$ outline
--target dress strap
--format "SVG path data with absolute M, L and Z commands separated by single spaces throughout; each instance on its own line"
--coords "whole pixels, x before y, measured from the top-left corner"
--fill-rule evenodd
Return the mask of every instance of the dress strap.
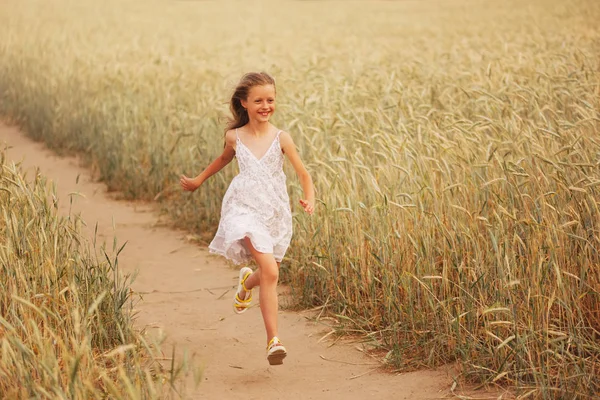
M 236 140 L 240 140 L 238 132 L 238 128 L 235 129 L 236 136 Z
M 279 130 L 276 135 L 276 139 L 279 139 L 280 134 L 284 131 L 280 130 Z

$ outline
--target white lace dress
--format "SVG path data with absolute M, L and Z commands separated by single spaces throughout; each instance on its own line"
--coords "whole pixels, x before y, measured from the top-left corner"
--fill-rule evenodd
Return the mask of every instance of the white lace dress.
M 245 237 L 249 237 L 255 249 L 262 253 L 272 253 L 277 262 L 281 261 L 289 245 L 292 235 L 292 218 L 283 165 L 284 159 L 279 139 L 281 131 L 279 131 L 266 153 L 259 160 L 240 140 L 236 129 L 236 156 L 239 167 L 239 173 L 232 181 L 223 199 L 219 226 L 216 234 L 209 246 L 209 252 L 222 255 L 238 264 L 252 260 L 251 254 L 242 242 Z

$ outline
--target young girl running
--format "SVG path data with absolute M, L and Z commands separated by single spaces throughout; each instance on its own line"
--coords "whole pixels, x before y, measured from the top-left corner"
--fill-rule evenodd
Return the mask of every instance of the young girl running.
M 220 254 L 238 264 L 253 260 L 259 268 L 255 271 L 246 266 L 240 270 L 237 290 L 234 299 L 234 310 L 238 313 L 244 313 L 251 305 L 253 288 L 259 286 L 260 306 L 267 335 L 267 359 L 271 365 L 281 365 L 287 354 L 285 348 L 277 336 L 277 322 L 278 302 L 276 289 L 280 264 L 290 243 L 292 232 L 292 219 L 283 166 L 284 154 L 288 157 L 300 181 L 304 194 L 300 204 L 308 214 L 312 214 L 315 206 L 314 189 L 311 177 L 302 163 L 290 134 L 278 129 L 269 122 L 275 110 L 276 89 L 274 79 L 265 73 L 248 73 L 242 77 L 230 100 L 230 110 L 233 117 L 228 124 L 225 135 L 225 145 L 223 153 L 194 178 L 181 176 L 180 183 L 184 190 L 194 191 L 205 181 L 224 167 L 236 156 L 240 172 L 232 181 L 223 199 L 220 223 L 215 237 L 209 246 L 210 252 Z

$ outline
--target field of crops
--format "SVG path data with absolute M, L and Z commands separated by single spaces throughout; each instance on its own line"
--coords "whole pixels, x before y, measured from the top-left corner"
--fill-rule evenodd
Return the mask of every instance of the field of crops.
M 0 399 L 67 399 L 164 399 L 175 393 L 178 375 L 187 370 L 180 362 L 173 362 L 177 369 L 164 368 L 159 361 L 164 359 L 158 338 L 150 340 L 133 329 L 130 278 L 121 276 L 117 266 L 117 248 L 110 249 L 100 245 L 93 250 L 80 233 L 81 220 L 74 215 L 58 216 L 55 192 L 49 188 L 44 178 L 25 179 L 17 166 L 4 161 L 4 149 L 0 149 L 0 275 Z
M 77 1 L 5 0 L 0 6 L 0 113 L 56 150 L 83 152 L 96 172 L 112 188 L 131 198 L 157 199 L 176 224 L 209 239 L 217 226 L 222 195 L 236 170 L 233 164 L 191 196 L 178 190 L 177 175 L 197 173 L 220 153 L 229 95 L 240 76 L 251 69 L 270 72 L 278 83 L 278 109 L 274 123 L 292 134 L 315 181 L 320 207 L 311 219 L 296 209 L 294 241 L 282 268 L 302 306 L 323 306 L 347 332 L 365 333 L 395 367 L 405 369 L 459 361 L 468 379 L 509 385 L 534 398 L 589 398 L 600 391 L 600 180 L 600 3 L 592 0 L 540 0 L 495 2 L 480 0 L 417 1 Z M 290 194 L 295 205 L 302 192 L 292 170 L 288 170 Z

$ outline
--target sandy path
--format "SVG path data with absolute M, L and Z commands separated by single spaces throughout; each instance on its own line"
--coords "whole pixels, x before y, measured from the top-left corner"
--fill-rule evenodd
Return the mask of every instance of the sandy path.
M 148 326 L 166 331 L 170 341 L 197 354 L 206 367 L 202 383 L 195 393 L 190 393 L 188 398 L 201 399 L 402 399 L 426 399 L 447 398 L 452 381 L 448 368 L 435 371 L 421 371 L 397 375 L 377 371 L 374 361 L 360 352 L 351 344 L 337 344 L 333 346 L 326 340 L 318 343 L 327 328 L 310 321 L 307 313 L 280 312 L 280 336 L 288 349 L 289 354 L 283 366 L 270 367 L 265 358 L 264 330 L 259 309 L 255 307 L 242 315 L 233 314 L 231 301 L 238 273 L 220 259 L 209 255 L 206 250 L 185 240 L 185 233 L 163 227 L 151 205 L 113 200 L 106 192 L 104 184 L 93 182 L 87 170 L 79 166 L 75 158 L 59 158 L 39 143 L 34 142 L 12 127 L 0 125 L 0 142 L 10 145 L 6 159 L 21 163 L 31 177 L 34 167 L 38 167 L 41 173 L 56 183 L 61 209 L 65 214 L 69 207 L 69 193 L 78 192 L 84 195 L 75 198 L 73 208 L 93 230 L 97 221 L 100 235 L 110 244 L 115 233 L 120 243 L 129 241 L 119 259 L 123 271 L 140 270 L 132 289 L 146 293 L 138 306 L 140 312 L 137 321 L 138 326 Z

